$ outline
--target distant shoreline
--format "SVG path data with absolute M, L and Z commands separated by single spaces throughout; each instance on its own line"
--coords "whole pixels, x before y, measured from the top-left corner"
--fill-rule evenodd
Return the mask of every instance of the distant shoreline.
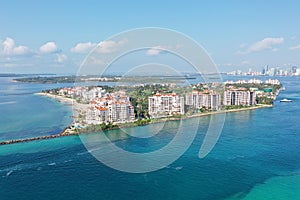
M 148 124 L 151 124 L 160 123 L 168 121 L 176 121 L 184 119 L 188 119 L 193 118 L 207 116 L 211 115 L 228 113 L 245 111 L 258 109 L 261 108 L 269 108 L 274 106 L 272 105 L 267 105 L 263 104 L 261 105 L 257 105 L 252 107 L 240 108 L 236 109 L 224 110 L 212 112 L 202 113 L 196 114 L 189 116 L 183 116 L 179 118 L 174 117 L 162 118 L 157 118 L 153 121 Z M 70 127 L 74 126 L 75 122 L 75 118 L 74 121 L 60 133 L 52 135 L 41 136 L 29 138 L 17 139 L 9 140 L 0 142 L 0 145 L 4 145 L 20 143 L 33 141 L 50 139 L 55 138 L 57 138 L 67 136 L 71 136 L 83 134 L 87 134 L 89 133 L 79 132 L 70 128 Z M 74 114 L 78 114 L 82 108 L 82 106 L 88 106 L 86 105 L 77 103 L 74 99 L 62 97 L 62 96 L 45 93 L 39 92 L 41 93 L 34 93 L 37 95 L 45 96 L 50 98 L 55 99 L 62 103 L 71 103 L 73 107 Z M 133 123 L 132 124 L 124 126 L 123 127 L 121 123 L 119 127 L 119 128 L 124 127 L 131 127 L 138 126 Z

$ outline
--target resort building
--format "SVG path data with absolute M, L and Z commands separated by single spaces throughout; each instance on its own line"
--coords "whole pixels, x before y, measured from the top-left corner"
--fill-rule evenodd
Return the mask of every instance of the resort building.
M 131 121 L 135 119 L 134 109 L 130 102 L 113 102 L 109 104 L 107 108 L 108 110 L 108 120 L 111 122 L 127 122 Z
M 106 94 L 99 98 L 94 99 L 90 103 L 89 109 L 87 113 L 87 123 L 90 124 L 111 123 L 115 122 L 117 123 L 121 123 L 133 121 L 135 118 L 134 108 L 131 103 L 129 97 L 125 95 L 125 92 L 121 91 L 119 92 L 112 93 L 110 94 Z
M 184 113 L 184 98 L 179 96 L 175 93 L 167 94 L 156 93 L 156 94 L 148 98 L 149 102 L 149 104 L 148 108 L 150 116 L 155 117 L 164 116 L 179 115 L 183 115 Z
M 205 93 L 197 91 L 194 91 L 186 95 L 186 105 L 192 106 L 197 109 L 205 108 L 213 110 L 219 110 L 221 107 L 221 99 L 220 94 L 215 93 L 210 91 L 206 91 Z
M 96 98 L 100 98 L 107 93 L 106 92 L 106 91 L 100 87 L 95 87 L 90 90 L 88 91 L 81 91 L 83 92 L 79 93 L 79 97 L 80 95 L 83 99 L 88 101 L 89 100 L 95 99 Z
M 228 105 L 238 105 L 249 106 L 256 105 L 256 93 L 252 91 L 233 91 L 229 90 L 224 92 L 224 96 L 223 105 L 227 106 Z

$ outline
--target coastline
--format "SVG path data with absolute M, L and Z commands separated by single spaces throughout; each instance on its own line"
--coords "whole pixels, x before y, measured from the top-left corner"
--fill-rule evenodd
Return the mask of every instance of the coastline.
M 81 110 L 85 110 L 89 107 L 88 106 L 87 104 L 83 104 L 77 103 L 74 99 L 70 98 L 68 98 L 57 95 L 46 93 L 40 92 L 38 93 L 34 93 L 37 95 L 43 96 L 54 99 L 55 100 L 58 102 L 68 106 L 72 106 L 73 108 L 73 115 L 70 117 L 73 117 L 74 120 L 73 121 L 69 126 L 70 126 L 74 125 L 76 117 L 77 119 L 79 115 L 80 114 L 85 114 L 81 112 L 83 111 Z
M 29 138 L 18 139 L 3 141 L 0 142 L 0 146 L 4 145 L 27 142 L 39 140 L 42 140 L 55 138 L 67 136 L 72 136 L 82 134 L 88 134 L 88 132 L 79 132 L 79 131 L 72 128 L 76 123 L 76 118 L 77 120 L 79 114 L 83 114 L 82 111 L 83 110 L 87 109 L 88 105 L 86 104 L 82 104 L 78 103 L 73 99 L 47 93 L 39 92 L 40 93 L 35 93 L 36 95 L 45 96 L 54 99 L 59 102 L 69 106 L 73 106 L 73 116 L 70 116 L 73 118 L 73 122 L 60 133 L 52 135 L 41 136 Z M 221 114 L 234 112 L 238 112 L 258 109 L 261 108 L 269 108 L 274 106 L 272 105 L 271 105 L 262 104 L 251 107 L 239 108 L 235 109 L 215 111 L 211 112 L 203 113 L 196 114 L 188 116 L 182 116 L 178 118 L 174 117 L 162 118 L 157 118 L 153 121 L 149 122 L 149 124 L 159 123 L 169 121 L 176 121 L 184 119 L 188 119 L 192 118 L 208 116 L 217 114 Z M 116 129 L 126 127 L 132 127 L 139 126 L 133 123 L 128 124 L 124 125 L 120 124 L 119 127 L 113 129 Z

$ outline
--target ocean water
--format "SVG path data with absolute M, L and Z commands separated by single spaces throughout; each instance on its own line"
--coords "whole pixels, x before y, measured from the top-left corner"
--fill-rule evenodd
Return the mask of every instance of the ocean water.
M 0 146 L 0 195 L 1 199 L 248 199 L 300 199 L 300 123 L 300 80 L 298 76 L 288 78 L 280 78 L 287 90 L 280 93 L 278 99 L 287 98 L 292 99 L 293 103 L 280 103 L 276 101 L 274 107 L 226 114 L 226 119 L 221 136 L 212 151 L 203 160 L 198 157 L 199 150 L 208 127 L 210 116 L 200 118 L 199 124 L 195 124 L 194 119 L 168 122 L 164 126 L 157 124 L 120 130 L 114 130 L 107 133 L 117 146 L 133 152 L 149 152 L 165 146 L 174 136 L 179 123 L 183 128 L 183 132 L 188 134 L 197 126 L 197 134 L 192 144 L 184 154 L 173 163 L 160 170 L 148 173 L 134 174 L 122 172 L 107 167 L 91 155 L 82 143 L 79 136 L 73 136 L 4 146 Z M 1 139 L 54 133 L 69 123 L 70 109 L 44 97 L 35 96 L 31 93 L 52 85 L 28 85 L 20 86 L 5 80 L 6 87 L 1 86 L 0 106 L 1 112 Z M 11 117 L 3 114 L 3 109 L 13 110 L 20 103 L 7 103 L 15 100 L 15 95 L 11 96 L 6 94 L 14 94 L 17 90 L 20 98 L 24 98 L 22 107 L 33 107 L 33 102 L 40 102 L 41 106 L 46 104 L 45 115 L 35 116 L 41 109 L 36 108 L 37 111 L 28 111 L 31 115 L 26 118 L 27 112 L 21 114 L 27 121 L 22 121 L 13 128 L 10 120 L 3 121 L 4 116 Z M 125 136 L 123 131 L 141 133 L 150 132 L 161 128 L 161 133 L 147 139 L 139 139 L 131 137 L 117 140 Z M 92 133 L 81 137 L 93 137 Z M 15 117 L 21 118 L 19 113 Z M 27 124 L 32 120 L 32 125 Z M 101 147 L 101 142 L 97 145 Z M 134 163 L 138 165 L 143 163 Z
M 55 100 L 42 96 L 36 95 L 35 93 L 48 89 L 74 86 L 74 83 L 45 84 L 23 83 L 13 81 L 13 77 L 0 77 L 0 141 L 32 137 L 46 135 L 50 135 L 59 133 L 72 122 L 72 107 L 60 103 Z M 78 83 L 75 85 L 93 85 L 96 83 L 90 83 Z M 104 83 L 108 85 L 112 83 Z

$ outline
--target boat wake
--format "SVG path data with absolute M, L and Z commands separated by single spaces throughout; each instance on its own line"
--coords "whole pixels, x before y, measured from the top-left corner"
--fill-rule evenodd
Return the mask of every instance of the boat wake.
M 10 171 L 6 173 L 6 177 L 10 176 L 10 175 L 15 171 L 11 170 Z
M 53 166 L 57 164 L 55 163 L 54 161 L 53 163 L 49 163 L 48 166 Z
M 17 101 L 9 101 L 7 102 L 1 102 L 0 105 L 4 105 L 13 104 L 17 103 Z
M 175 170 L 177 170 L 177 171 L 182 169 L 184 167 L 180 166 L 178 167 L 176 167 Z

